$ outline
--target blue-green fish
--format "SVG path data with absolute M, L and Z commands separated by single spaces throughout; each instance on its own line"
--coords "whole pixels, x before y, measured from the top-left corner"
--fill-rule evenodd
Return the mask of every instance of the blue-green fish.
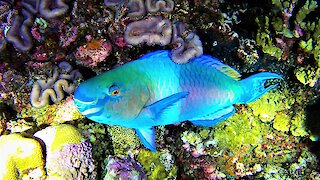
M 241 75 L 234 69 L 222 63 L 217 59 L 207 55 L 203 55 L 195 58 L 186 64 L 176 64 L 171 60 L 169 51 L 164 50 L 150 53 L 136 60 L 87 80 L 80 84 L 75 91 L 74 97 L 74 101 L 81 113 L 90 119 L 94 121 L 106 124 L 124 126 L 122 127 L 134 128 L 145 147 L 153 151 L 156 151 L 154 126 L 174 124 L 187 120 L 196 125 L 205 126 L 212 126 L 234 114 L 235 110 L 233 104 L 239 104 L 248 103 L 254 101 L 270 90 L 277 86 L 276 83 L 265 88 L 265 82 L 270 79 L 283 79 L 275 73 L 264 72 L 258 73 L 240 81 Z

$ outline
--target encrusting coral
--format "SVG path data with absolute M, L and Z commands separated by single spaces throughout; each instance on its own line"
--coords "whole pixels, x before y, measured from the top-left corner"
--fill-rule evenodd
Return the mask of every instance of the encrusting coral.
M 66 62 L 62 62 L 60 63 L 59 63 L 58 67 L 54 67 L 53 71 L 52 76 L 46 80 L 37 80 L 33 85 L 33 86 L 30 97 L 32 106 L 39 108 L 43 107 L 48 104 L 49 104 L 50 99 L 55 103 L 63 99 L 64 97 L 64 92 L 71 94 L 75 89 L 77 81 L 81 79 L 82 77 L 78 70 L 73 70 L 72 66 L 68 63 Z M 68 82 L 71 81 L 73 82 Z

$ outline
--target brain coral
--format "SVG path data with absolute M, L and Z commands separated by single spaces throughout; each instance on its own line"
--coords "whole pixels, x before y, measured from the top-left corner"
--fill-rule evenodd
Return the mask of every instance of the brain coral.
M 4 14 L 10 12 L 15 12 L 13 17 L 12 22 L 7 20 L 6 23 L 0 23 L 0 27 L 6 24 L 12 23 L 12 27 L 5 25 L 10 28 L 7 34 L 6 39 L 10 42 L 17 48 L 22 51 L 27 51 L 31 49 L 33 45 L 33 39 L 31 33 L 31 29 L 34 22 L 36 16 L 39 15 L 47 19 L 51 19 L 60 16 L 65 13 L 66 13 L 69 7 L 65 2 L 65 0 L 54 0 L 56 1 L 48 0 L 23 0 L 19 1 L 7 0 L 0 0 L 0 7 L 12 7 L 10 8 L 6 8 L 6 11 L 0 11 Z M 5 43 L 4 39 L 0 37 L 0 50 L 4 49 Z
M 127 44 L 136 45 L 147 43 L 145 44 L 149 45 L 153 45 L 158 44 L 164 46 L 170 44 L 175 47 L 172 51 L 172 60 L 178 64 L 182 64 L 186 63 L 191 59 L 195 57 L 199 56 L 203 54 L 203 48 L 202 43 L 198 35 L 193 32 L 187 31 L 183 22 L 175 22 L 163 17 L 158 15 L 156 16 L 151 16 L 150 14 L 161 12 L 169 13 L 173 11 L 174 6 L 174 2 L 171 0 L 130 0 L 127 5 L 128 11 L 128 17 L 135 21 L 129 23 L 126 27 L 124 38 Z M 148 12 L 147 16 L 143 16 Z
M 75 89 L 75 84 L 78 80 L 82 78 L 82 76 L 79 72 L 78 70 L 73 70 L 72 66 L 68 63 L 66 62 L 62 62 L 57 66 L 59 67 L 54 67 L 53 72 L 51 77 L 46 80 L 37 80 L 33 85 L 33 86 L 30 97 L 31 101 L 31 103 L 34 107 L 39 108 L 43 107 L 48 104 L 49 104 L 50 99 L 55 103 L 63 99 L 64 97 L 64 92 L 71 94 Z M 71 81 L 73 82 L 68 82 Z
M 44 165 L 44 161 L 42 153 L 42 149 L 40 143 L 35 140 L 30 138 L 26 138 L 19 134 L 11 134 L 9 135 L 2 135 L 0 138 L 0 179 L 16 179 L 21 178 L 30 171 L 38 168 L 40 171 L 39 178 L 45 174 L 43 167 Z

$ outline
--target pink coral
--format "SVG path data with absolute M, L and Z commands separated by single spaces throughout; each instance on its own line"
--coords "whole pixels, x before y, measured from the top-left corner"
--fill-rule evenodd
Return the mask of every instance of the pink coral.
M 102 40 L 91 40 L 91 41 L 84 45 L 79 47 L 76 52 L 75 54 L 76 58 L 81 60 L 81 64 L 83 64 L 89 66 L 97 66 L 98 63 L 103 61 L 109 56 L 112 49 L 112 46 L 110 42 Z

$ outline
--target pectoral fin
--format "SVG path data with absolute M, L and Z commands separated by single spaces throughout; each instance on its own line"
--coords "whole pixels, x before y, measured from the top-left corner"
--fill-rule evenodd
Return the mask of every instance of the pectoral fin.
M 164 111 L 175 103 L 183 98 L 184 98 L 190 93 L 186 92 L 181 92 L 169 96 L 158 101 L 146 107 L 146 108 L 151 114 L 151 119 L 157 119 Z
M 194 125 L 201 126 L 213 126 L 222 121 L 228 118 L 234 114 L 235 112 L 235 110 L 233 106 L 229 106 L 216 112 L 200 118 L 198 119 L 190 120 Z
M 154 152 L 156 151 L 155 139 L 156 135 L 155 137 L 155 131 L 153 127 L 149 128 L 139 129 L 135 129 L 136 131 L 136 133 L 139 137 L 144 146 L 150 150 Z

